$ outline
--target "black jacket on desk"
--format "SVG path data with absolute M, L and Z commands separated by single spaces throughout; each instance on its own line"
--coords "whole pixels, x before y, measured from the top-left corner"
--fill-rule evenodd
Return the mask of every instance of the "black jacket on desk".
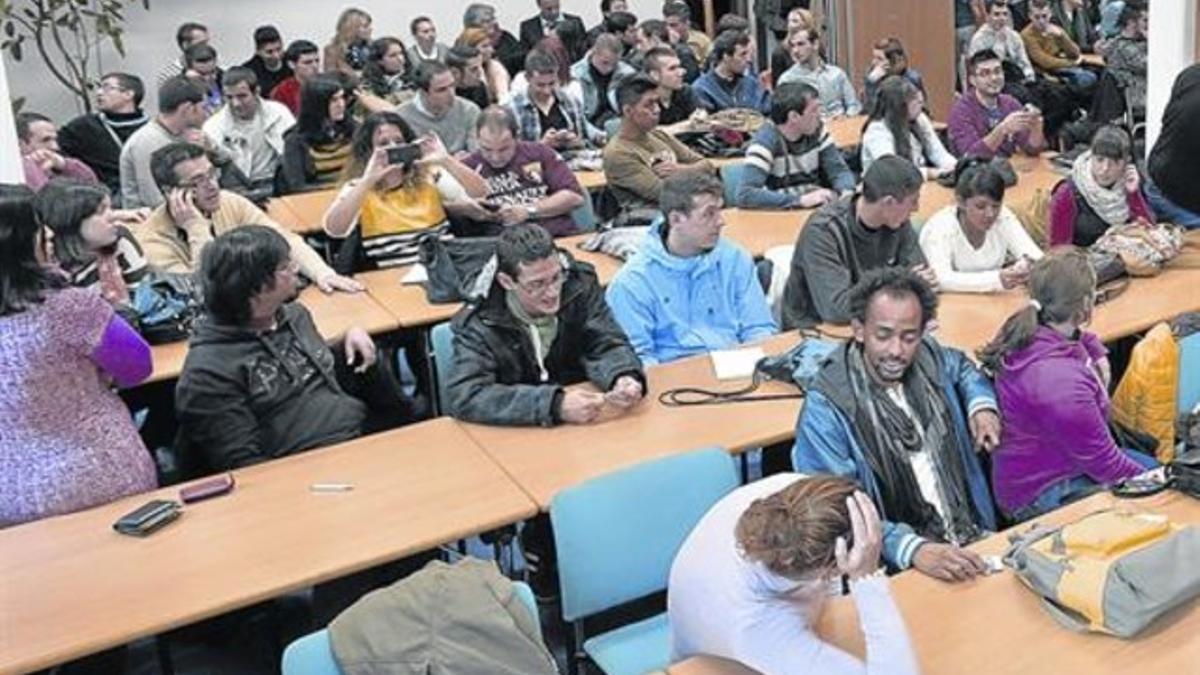
M 359 437 L 367 412 L 366 404 L 345 392 L 335 377 L 335 357 L 318 332 L 307 309 L 294 301 L 279 310 L 276 329 L 261 333 L 247 328 L 217 324 L 206 317 L 197 324 L 176 390 L 176 408 L 182 451 L 202 453 L 209 469 L 219 471 L 232 469 Z
M 454 358 L 447 386 L 450 409 L 455 418 L 485 424 L 551 426 L 559 423 L 563 386 L 586 380 L 607 392 L 621 375 L 631 375 L 646 384 L 641 364 L 622 329 L 614 320 L 592 265 L 573 260 L 567 253 L 559 251 L 566 269 L 556 337 L 544 359 L 547 380 L 543 382 L 529 331 L 508 309 L 503 288 L 494 281 L 488 297 L 478 303 L 464 307 L 453 320 Z
M 546 35 L 540 14 L 520 22 L 519 31 L 520 43 L 525 53 L 532 50 Z M 587 30 L 581 18 L 576 15 L 561 13 L 559 23 L 572 23 L 576 25 L 570 34 L 578 36 L 578 40 L 573 40 L 571 44 L 564 44 L 572 58 L 579 58 L 583 53 L 583 43 L 586 39 Z

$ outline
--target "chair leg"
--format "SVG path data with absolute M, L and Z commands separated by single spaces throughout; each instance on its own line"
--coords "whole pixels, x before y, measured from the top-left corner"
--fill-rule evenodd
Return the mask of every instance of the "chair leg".
M 154 641 L 161 675 L 174 675 L 174 668 L 167 636 L 159 634 L 155 636 Z
M 583 644 L 585 640 L 585 636 L 583 620 L 572 621 L 568 647 L 568 675 L 584 675 L 586 671 L 584 669 L 588 657 L 583 648 Z

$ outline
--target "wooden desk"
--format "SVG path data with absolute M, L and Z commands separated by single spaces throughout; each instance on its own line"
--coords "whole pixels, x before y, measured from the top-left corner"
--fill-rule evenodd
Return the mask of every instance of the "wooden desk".
M 374 335 L 396 329 L 398 325 L 392 315 L 382 307 L 366 292 L 354 294 L 338 293 L 327 295 L 311 285 L 300 294 L 299 301 L 309 309 L 322 336 L 331 340 L 341 338 L 350 327 L 359 326 Z M 155 382 L 178 377 L 187 353 L 187 341 L 152 346 L 154 369 L 148 381 Z
M 1169 268 L 1157 277 L 1134 279 L 1127 290 L 1115 299 L 1098 307 L 1088 329 L 1108 342 L 1145 331 L 1157 323 L 1186 312 L 1200 310 L 1200 269 Z M 971 354 L 992 339 L 1005 319 L 1029 300 L 1025 290 L 1019 289 L 1002 293 L 990 294 L 945 293 L 939 296 L 939 325 L 935 334 L 942 343 L 959 348 Z
M 1051 190 L 1067 176 L 1051 162 L 1052 154 L 1045 154 L 1035 157 L 1018 155 L 1011 158 L 1011 163 L 1018 176 L 1018 183 L 1005 191 L 1004 203 L 1011 208 L 1015 205 L 1028 203 L 1039 189 Z M 940 209 L 955 203 L 954 189 L 941 186 L 933 181 L 927 181 L 922 187 L 920 203 L 915 217 L 924 222 Z
M 395 268 L 362 273 L 355 277 L 367 287 L 367 292 L 381 306 L 386 309 L 401 328 L 417 328 L 429 326 L 452 318 L 462 303 L 431 304 L 428 300 L 424 288 L 417 284 L 401 284 L 400 280 L 410 271 L 411 265 Z M 609 283 L 621 266 L 621 262 L 607 255 L 585 251 L 578 248 L 578 244 L 591 236 L 584 234 L 557 239 L 558 246 L 568 251 L 577 259 L 591 264 L 595 267 L 602 285 Z
M 340 191 L 336 188 L 289 195 L 272 199 L 268 204 L 267 214 L 280 225 L 299 234 L 321 233 L 324 215 Z
M 563 425 L 552 428 L 516 428 L 463 424 L 471 436 L 544 510 L 556 492 L 596 476 L 649 459 L 709 446 L 720 446 L 733 453 L 791 438 L 801 402 L 797 399 L 668 408 L 657 401 L 663 390 L 684 386 L 695 386 L 728 391 L 746 384 L 745 380 L 718 382 L 713 375 L 710 357 L 703 355 L 649 368 L 649 392 L 640 406 L 625 415 L 593 425 Z M 798 338 L 794 331 L 767 340 L 764 344 L 768 353 L 777 353 L 797 344 Z M 775 382 L 762 385 L 761 392 L 791 393 L 795 388 Z
M 237 489 L 229 496 L 188 506 L 179 521 L 144 539 L 117 535 L 110 526 L 118 517 L 152 498 L 176 498 L 176 488 L 133 497 L 88 511 L 0 530 L 0 672 L 35 670 L 193 622 L 535 515 L 534 504 L 480 451 L 455 421 L 441 418 L 237 471 Z M 308 490 L 312 482 L 351 482 L 352 492 L 317 494 Z
M 850 149 L 860 145 L 863 131 L 868 117 L 866 114 L 824 120 L 824 125 L 829 134 L 831 139 L 839 148 Z M 933 121 L 935 131 L 945 130 L 946 124 L 942 122 Z
M 928 675 L 974 673 L 982 675 L 1027 675 L 1031 673 L 1086 673 L 1090 675 L 1163 674 L 1195 672 L 1200 659 L 1200 605 L 1194 600 L 1163 617 L 1135 640 L 1126 640 L 1095 634 L 1078 634 L 1060 626 L 1042 609 L 1034 594 L 1007 571 L 963 584 L 946 584 L 910 570 L 892 579 L 892 591 L 906 622 L 922 674 Z M 1104 493 L 1056 511 L 1042 520 L 1061 524 L 1103 507 L 1118 506 L 1167 514 L 1178 523 L 1200 524 L 1200 502 L 1171 491 L 1143 500 L 1122 502 Z M 817 629 L 826 640 L 862 658 L 866 651 L 852 599 L 841 598 L 830 601 Z M 688 660 L 670 667 L 668 673 L 694 675 L 746 675 L 746 667 L 706 657 Z M 1006 547 L 1007 539 L 1001 533 L 971 547 L 983 554 L 1001 554 Z
M 736 209 L 724 209 L 722 215 L 726 224 L 721 236 L 727 237 L 749 252 L 755 258 L 762 257 L 767 250 L 779 245 L 795 246 L 800 231 L 815 209 L 800 209 L 777 211 Z

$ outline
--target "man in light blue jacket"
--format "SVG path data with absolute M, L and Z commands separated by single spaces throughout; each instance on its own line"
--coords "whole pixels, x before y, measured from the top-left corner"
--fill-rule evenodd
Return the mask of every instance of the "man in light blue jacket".
M 856 480 L 875 503 L 883 521 L 884 557 L 892 568 L 912 568 L 945 581 L 964 581 L 986 572 L 987 567 L 979 555 L 964 546 L 997 529 L 993 500 L 976 450 L 992 451 L 999 444 L 1000 424 L 994 392 L 990 381 L 962 352 L 942 346 L 924 333 L 936 310 L 937 297 L 925 281 L 913 271 L 900 268 L 882 268 L 867 272 L 850 294 L 854 338 L 830 354 L 811 386 L 798 420 L 792 459 L 796 472 L 842 475 Z
M 680 169 L 663 182 L 660 204 L 664 218 L 651 226 L 637 254 L 622 268 L 608 288 L 606 297 L 616 319 L 627 334 L 643 365 L 666 362 L 694 354 L 734 347 L 778 332 L 749 254 L 721 236 L 722 184 L 709 173 Z

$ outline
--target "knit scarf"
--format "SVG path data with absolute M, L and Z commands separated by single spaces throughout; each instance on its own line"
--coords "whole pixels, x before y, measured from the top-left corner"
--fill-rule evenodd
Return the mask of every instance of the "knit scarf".
M 1104 188 L 1097 183 L 1090 167 L 1092 152 L 1089 150 L 1080 155 L 1075 161 L 1072 167 L 1071 178 L 1076 188 L 1099 218 L 1110 226 L 1124 225 L 1130 220 L 1130 213 L 1127 197 L 1122 180 L 1118 180 L 1111 188 Z
M 952 417 L 944 393 L 936 381 L 937 365 L 927 346 L 921 346 L 901 385 L 916 418 L 903 411 L 868 373 L 861 344 L 851 344 L 848 348 L 848 367 L 850 384 L 857 406 L 855 423 L 864 443 L 867 461 L 875 474 L 881 493 L 884 518 L 909 524 L 919 535 L 933 540 L 963 544 L 968 543 L 981 536 L 968 490 L 966 471 L 961 458 Z M 944 519 L 924 497 L 912 467 L 911 453 L 927 452 L 937 477 L 937 488 L 946 512 Z

